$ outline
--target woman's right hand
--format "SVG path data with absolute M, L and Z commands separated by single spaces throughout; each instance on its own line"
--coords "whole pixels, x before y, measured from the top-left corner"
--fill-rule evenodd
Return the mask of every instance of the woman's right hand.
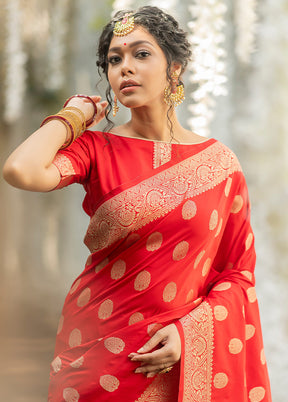
M 84 97 L 80 97 L 76 96 L 70 99 L 66 106 L 71 106 L 79 108 L 84 114 L 86 118 L 86 121 L 89 121 L 92 117 L 94 113 L 94 108 L 90 100 Z M 97 108 L 97 113 L 94 119 L 91 123 L 87 128 L 91 127 L 99 123 L 105 116 L 106 106 L 107 108 L 108 102 L 106 101 L 102 101 L 101 103 L 101 98 L 100 96 L 92 95 L 94 96 L 89 96 L 95 104 Z

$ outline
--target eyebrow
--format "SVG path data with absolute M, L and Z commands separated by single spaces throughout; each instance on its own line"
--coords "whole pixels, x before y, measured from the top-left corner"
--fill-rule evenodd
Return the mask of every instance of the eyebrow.
M 152 43 L 148 41 L 143 40 L 140 40 L 133 42 L 127 47 L 131 48 L 137 46 L 141 44 L 147 44 L 153 47 L 154 47 Z M 122 47 L 118 46 L 120 47 L 114 47 L 109 49 L 108 52 L 108 53 L 111 52 L 118 51 L 122 50 Z

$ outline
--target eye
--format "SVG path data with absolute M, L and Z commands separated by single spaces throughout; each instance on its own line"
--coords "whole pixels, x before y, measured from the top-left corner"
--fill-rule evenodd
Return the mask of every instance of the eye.
M 142 58 L 146 58 L 151 55 L 150 54 L 148 51 L 144 50 L 141 50 L 136 53 L 136 57 L 142 59 Z
M 108 58 L 108 63 L 112 65 L 114 65 L 120 62 L 121 60 L 122 59 L 118 56 L 112 56 Z

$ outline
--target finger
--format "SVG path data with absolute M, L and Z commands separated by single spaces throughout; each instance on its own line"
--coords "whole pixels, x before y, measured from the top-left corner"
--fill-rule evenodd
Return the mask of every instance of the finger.
M 153 378 L 157 373 L 158 372 L 151 372 L 147 374 L 146 377 L 149 378 Z
M 97 108 L 97 113 L 93 121 L 86 127 L 90 127 L 100 122 L 105 116 L 105 112 L 108 105 L 108 103 L 107 101 L 103 101 L 96 104 Z
M 135 369 L 135 373 L 137 374 L 141 373 L 142 374 L 154 373 L 158 374 L 160 371 L 169 367 L 173 366 L 174 362 L 168 361 L 168 362 L 155 365 L 148 365 L 139 367 Z
M 102 112 L 103 114 L 108 105 L 108 102 L 107 101 L 104 101 L 97 103 L 97 108 L 98 106 L 98 104 L 101 108 L 100 115 Z
M 150 353 L 139 355 L 141 354 L 137 354 L 133 356 L 132 355 L 131 361 L 136 362 L 140 362 L 144 364 L 156 364 L 160 362 L 164 362 L 165 363 L 170 360 L 171 360 L 172 354 L 168 348 L 164 347 L 162 348 L 154 351 Z
M 152 350 L 153 349 L 166 338 L 167 338 L 166 333 L 164 336 L 163 331 L 164 330 L 159 330 L 154 334 L 152 338 L 150 338 L 138 351 L 137 349 L 137 353 L 146 353 Z
M 103 98 L 99 95 L 93 95 L 89 97 L 96 103 L 101 101 L 100 100 Z M 85 100 L 90 101 L 88 99 Z
M 83 101 L 85 103 L 91 103 L 91 99 L 95 104 L 101 101 L 102 97 L 100 96 L 89 96 L 90 99 L 86 98 L 79 97 L 78 99 L 82 99 L 80 100 Z

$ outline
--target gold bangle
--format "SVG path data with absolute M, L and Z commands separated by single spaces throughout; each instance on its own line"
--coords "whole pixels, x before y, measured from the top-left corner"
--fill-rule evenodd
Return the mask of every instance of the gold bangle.
M 82 110 L 76 107 L 72 106 L 68 106 L 62 109 L 62 110 L 66 111 L 64 110 L 76 111 L 79 115 L 80 113 L 80 115 L 82 119 L 82 130 L 85 131 L 86 127 L 86 119 L 85 115 Z
M 70 146 L 76 138 L 78 138 L 81 134 L 86 128 L 86 121 L 84 113 L 79 109 L 73 106 L 69 106 L 62 109 L 55 115 L 47 116 L 42 122 L 40 127 L 41 127 L 51 120 L 58 120 L 62 122 L 65 126 L 67 131 L 66 139 L 64 143 L 60 149 L 64 149 Z
M 67 119 L 68 119 L 74 129 L 74 137 L 73 141 L 81 135 L 82 131 L 82 120 L 80 116 L 73 112 L 68 110 L 62 109 L 61 111 L 57 113 L 58 116 L 62 116 Z
M 74 129 L 71 123 L 72 122 L 70 122 L 62 116 L 56 115 L 50 115 L 43 120 L 40 126 L 41 127 L 45 125 L 47 123 L 52 120 L 58 120 L 64 124 L 66 128 L 66 137 L 65 141 L 61 147 L 60 148 L 60 149 L 64 149 L 71 145 L 72 141 L 73 143 L 74 133 Z

